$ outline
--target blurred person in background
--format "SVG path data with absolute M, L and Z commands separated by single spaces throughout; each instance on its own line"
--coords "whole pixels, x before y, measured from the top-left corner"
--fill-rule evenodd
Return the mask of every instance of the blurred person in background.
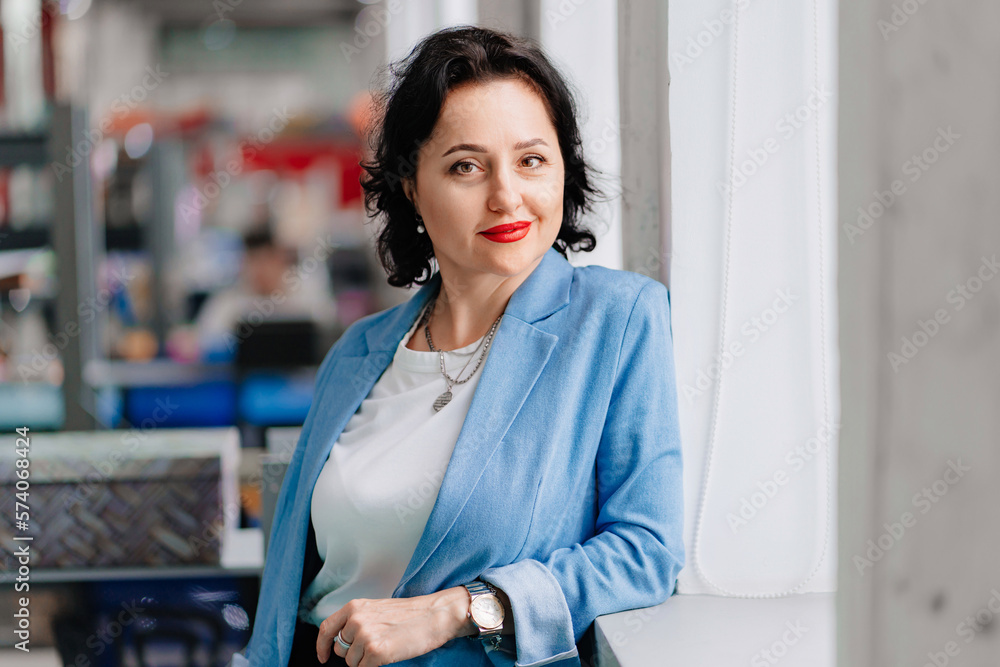
M 333 296 L 329 291 L 325 265 L 321 264 L 312 272 L 301 270 L 297 262 L 295 249 L 286 246 L 277 240 L 269 223 L 253 227 L 243 235 L 244 254 L 242 260 L 240 282 L 213 295 L 203 304 L 196 319 L 196 329 L 200 356 L 205 360 L 228 360 L 233 358 L 244 330 L 238 326 L 245 321 L 252 326 L 262 321 L 284 320 L 311 320 L 322 328 L 332 328 L 336 319 L 336 309 Z

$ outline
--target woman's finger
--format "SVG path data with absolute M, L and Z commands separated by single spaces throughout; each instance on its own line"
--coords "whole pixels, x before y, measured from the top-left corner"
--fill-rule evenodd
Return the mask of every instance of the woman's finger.
M 347 655 L 348 649 L 346 648 L 338 642 L 337 642 L 336 637 L 332 645 L 332 650 L 334 654 L 343 658 Z
M 358 667 L 360 664 L 364 656 L 364 649 L 363 642 L 359 641 L 351 642 L 351 648 L 346 653 L 345 660 L 350 667 Z
M 317 657 L 321 663 L 326 663 L 332 652 L 342 657 L 347 650 L 340 647 L 343 653 L 336 652 L 334 645 L 336 636 L 344 629 L 346 618 L 338 612 L 330 616 L 323 621 L 319 627 L 316 647 Z M 350 643 L 350 640 L 342 636 L 345 642 Z

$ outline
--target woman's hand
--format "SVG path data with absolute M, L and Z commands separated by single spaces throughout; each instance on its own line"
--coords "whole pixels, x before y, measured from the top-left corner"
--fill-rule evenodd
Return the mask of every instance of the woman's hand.
M 476 628 L 467 615 L 471 596 L 463 585 L 431 594 L 409 598 L 371 599 L 357 599 L 349 602 L 320 625 L 317 643 L 317 657 L 324 664 L 329 658 L 331 651 L 344 658 L 350 667 L 378 667 L 426 654 L 454 638 L 475 634 Z M 344 641 L 352 645 L 349 651 L 334 641 L 338 633 Z

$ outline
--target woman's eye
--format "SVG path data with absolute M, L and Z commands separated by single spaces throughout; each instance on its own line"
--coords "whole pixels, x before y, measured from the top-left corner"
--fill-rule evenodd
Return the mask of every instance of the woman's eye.
M 451 167 L 451 172 L 467 175 L 475 173 L 479 168 L 476 164 L 469 162 L 459 162 Z M 545 162 L 544 158 L 537 155 L 531 155 L 522 158 L 521 165 L 531 169 L 539 167 Z

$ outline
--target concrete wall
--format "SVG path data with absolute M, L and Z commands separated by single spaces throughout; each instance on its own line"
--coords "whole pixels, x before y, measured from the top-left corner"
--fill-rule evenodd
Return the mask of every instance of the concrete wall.
M 854 667 L 900 665 L 993 664 L 1000 651 L 1000 635 L 991 624 L 1000 607 L 1000 538 L 997 437 L 1000 424 L 1000 281 L 995 261 L 1000 249 L 1000 127 L 1000 42 L 996 38 L 1000 14 L 998 3 L 969 0 L 859 0 L 840 4 L 839 268 L 842 419 L 840 466 L 839 665 Z

